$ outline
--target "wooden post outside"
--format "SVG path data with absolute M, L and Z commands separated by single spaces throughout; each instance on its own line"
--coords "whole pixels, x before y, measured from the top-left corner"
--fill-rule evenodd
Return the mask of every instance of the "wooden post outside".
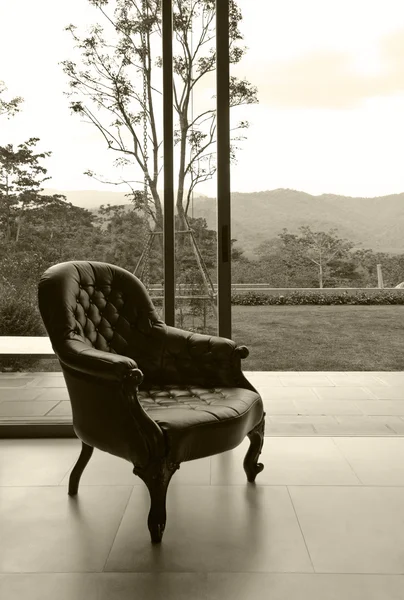
M 384 288 L 382 270 L 382 266 L 381 264 L 377 264 L 378 285 L 378 288 L 382 289 Z

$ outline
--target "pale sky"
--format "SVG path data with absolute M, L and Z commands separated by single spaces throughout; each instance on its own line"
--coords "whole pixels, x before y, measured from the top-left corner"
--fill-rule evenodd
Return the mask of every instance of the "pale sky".
M 398 0 L 238 0 L 244 19 L 241 27 L 248 53 L 232 72 L 240 77 L 245 77 L 258 86 L 259 105 L 240 108 L 234 118 L 248 119 L 251 125 L 238 156 L 238 166 L 232 169 L 232 189 L 239 192 L 256 191 L 287 187 L 314 194 L 331 193 L 355 196 L 374 196 L 404 192 L 403 146 L 404 132 L 404 1 Z M 84 176 L 83 171 L 90 169 L 112 177 L 111 163 L 114 159 L 97 130 L 69 114 L 68 99 L 62 93 L 67 90 L 67 79 L 58 63 L 72 57 L 72 41 L 63 28 L 70 23 L 83 27 L 99 19 L 86 0 L 59 2 L 52 0 L 3 0 L 0 7 L 0 78 L 8 86 L 8 97 L 19 95 L 24 97 L 23 112 L 8 121 L 2 118 L 0 129 L 0 144 L 22 142 L 32 135 L 41 139 L 40 150 L 51 150 L 53 154 L 46 164 L 52 178 L 48 186 L 60 190 L 109 188 Z M 199 193 L 214 195 L 216 183 L 199 186 Z M 125 188 L 109 187 L 116 192 Z

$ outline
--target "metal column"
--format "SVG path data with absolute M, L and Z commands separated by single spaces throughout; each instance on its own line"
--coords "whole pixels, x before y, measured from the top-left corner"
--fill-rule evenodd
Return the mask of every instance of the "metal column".
M 173 169 L 174 165 L 173 154 L 173 72 L 172 23 L 173 18 L 172 11 L 172 0 L 162 0 L 162 49 L 163 71 L 163 133 L 164 141 L 163 145 L 164 153 L 164 230 L 163 238 L 164 258 L 164 320 L 169 325 L 175 326 L 175 244 L 174 221 L 174 178 Z
M 229 0 L 216 0 L 216 73 L 217 95 L 217 203 L 218 260 L 218 332 L 220 336 L 231 338 L 231 230 L 230 226 L 231 210 L 230 181 L 230 95 L 229 85 L 230 81 L 229 48 Z

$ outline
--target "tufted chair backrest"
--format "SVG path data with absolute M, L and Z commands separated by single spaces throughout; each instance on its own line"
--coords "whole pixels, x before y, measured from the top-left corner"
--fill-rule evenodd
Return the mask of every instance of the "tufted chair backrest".
M 96 349 L 135 358 L 141 369 L 144 358 L 148 361 L 147 372 L 160 355 L 161 342 L 165 332 L 165 325 L 159 318 L 145 287 L 138 278 L 120 267 L 100 262 L 75 261 L 58 264 L 48 269 L 41 278 L 39 285 L 39 306 L 41 314 L 56 354 L 66 340 L 79 340 Z

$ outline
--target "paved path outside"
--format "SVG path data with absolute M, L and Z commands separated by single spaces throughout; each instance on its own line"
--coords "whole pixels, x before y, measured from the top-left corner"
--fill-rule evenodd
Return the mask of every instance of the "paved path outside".
M 245 372 L 247 377 L 260 393 L 264 401 L 266 413 L 266 435 L 307 435 L 332 436 L 339 435 L 404 436 L 404 372 Z M 71 423 L 71 410 L 66 387 L 61 373 L 27 373 L 0 373 L 0 424 L 13 422 L 52 423 Z

